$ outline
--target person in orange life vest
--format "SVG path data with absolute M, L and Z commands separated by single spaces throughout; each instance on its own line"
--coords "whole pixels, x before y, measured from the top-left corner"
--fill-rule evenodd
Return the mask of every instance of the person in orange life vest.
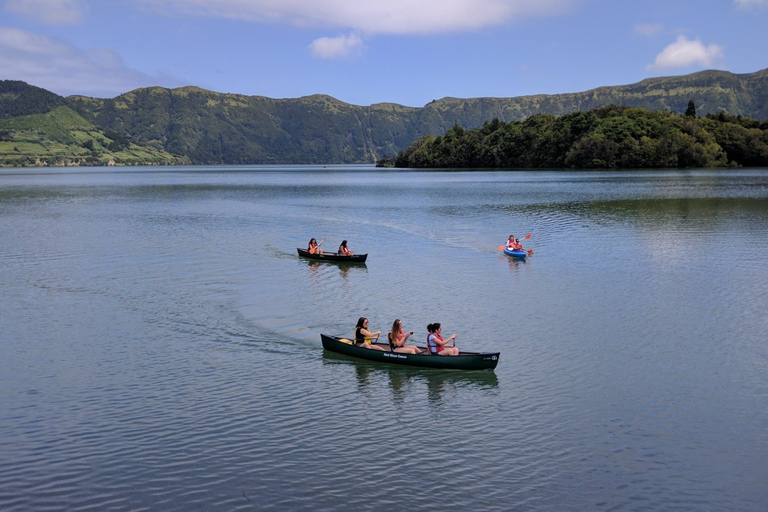
M 388 334 L 388 338 L 392 352 L 408 354 L 418 354 L 422 352 L 418 347 L 410 345 L 405 345 L 405 343 L 413 332 L 411 331 L 407 333 L 403 331 L 402 321 L 400 319 L 396 319 L 393 323 L 392 329 Z
M 323 254 L 322 248 L 321 250 L 318 245 L 315 238 L 311 238 L 308 245 L 308 249 L 307 249 L 310 254 Z
M 352 256 L 353 254 L 347 245 L 347 240 L 343 240 L 340 245 L 338 251 L 338 255 L 348 256 Z
M 371 342 L 372 339 L 378 339 L 378 336 L 383 332 L 381 331 L 372 332 L 368 330 L 368 319 L 364 317 L 360 317 L 355 328 L 354 339 L 357 346 L 364 348 L 385 351 L 385 349 L 377 345 L 373 345 Z
M 452 356 L 459 355 L 459 349 L 454 346 L 447 346 L 448 343 L 456 338 L 456 334 L 454 334 L 444 341 L 441 334 L 441 324 L 439 323 L 428 324 L 427 329 L 429 333 L 427 339 L 427 345 L 431 354 L 446 355 L 450 355 Z
M 523 248 L 519 240 L 514 237 L 514 235 L 510 235 L 510 236 L 506 244 L 507 249 L 514 250 L 523 250 Z

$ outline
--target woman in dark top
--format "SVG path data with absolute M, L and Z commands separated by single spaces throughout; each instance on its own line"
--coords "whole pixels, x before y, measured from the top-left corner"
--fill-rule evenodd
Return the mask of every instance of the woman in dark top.
M 372 332 L 368 330 L 368 319 L 364 317 L 360 317 L 355 328 L 354 337 L 356 346 L 364 348 L 384 351 L 385 349 L 377 345 L 370 343 L 373 339 L 377 340 L 382 331 Z

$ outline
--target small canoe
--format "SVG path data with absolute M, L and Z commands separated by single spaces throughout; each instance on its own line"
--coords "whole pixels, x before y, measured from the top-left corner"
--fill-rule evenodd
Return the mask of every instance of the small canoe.
M 388 344 L 382 343 L 375 344 L 387 350 L 383 351 L 364 348 L 355 345 L 349 339 L 321 334 L 322 345 L 326 350 L 368 360 L 393 364 L 442 369 L 479 370 L 492 370 L 498 365 L 500 352 L 461 352 L 456 356 L 443 356 L 426 353 L 422 354 L 406 354 L 391 352 Z M 424 346 L 419 348 L 426 350 Z
M 506 255 L 517 258 L 525 259 L 528 253 L 524 250 L 514 250 L 506 248 L 504 248 L 503 251 Z
M 359 263 L 364 263 L 367 258 L 367 254 L 355 254 L 350 256 L 338 255 L 337 253 L 327 252 L 320 254 L 312 254 L 307 249 L 297 248 L 299 256 L 310 259 L 319 261 L 334 262 Z

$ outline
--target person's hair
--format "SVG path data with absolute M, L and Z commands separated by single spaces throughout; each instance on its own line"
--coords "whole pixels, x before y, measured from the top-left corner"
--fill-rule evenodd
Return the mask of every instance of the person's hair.
M 430 324 L 428 327 L 429 332 L 435 333 L 441 326 L 441 323 L 435 322 L 437 323 Z M 431 330 L 430 328 L 431 326 Z
M 391 345 L 398 347 L 397 343 L 399 342 L 402 332 L 402 323 L 400 319 L 396 319 L 393 323 L 392 328 L 390 333 L 391 339 L 389 340 Z
M 347 240 L 343 240 L 341 243 L 341 247 L 342 246 L 346 247 L 347 243 Z
M 315 238 L 311 238 L 308 245 L 311 245 L 313 242 L 316 243 L 316 239 Z
M 364 323 L 367 318 L 365 317 L 360 317 L 357 322 L 356 328 L 362 328 Z

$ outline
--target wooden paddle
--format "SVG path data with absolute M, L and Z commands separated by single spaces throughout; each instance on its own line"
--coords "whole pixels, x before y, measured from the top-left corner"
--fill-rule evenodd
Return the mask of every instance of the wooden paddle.
M 498 247 L 498 250 L 503 250 L 506 246 L 507 245 L 503 245 Z M 524 237 L 523 238 L 523 239 L 527 239 L 531 238 L 531 234 L 530 233 Z M 530 252 L 529 253 L 530 255 Z

